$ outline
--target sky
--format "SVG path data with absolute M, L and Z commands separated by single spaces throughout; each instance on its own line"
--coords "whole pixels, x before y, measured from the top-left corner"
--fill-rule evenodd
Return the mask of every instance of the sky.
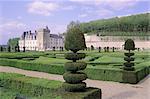
M 30 29 L 33 33 L 36 29 L 37 30 L 40 28 L 44 28 L 48 26 L 52 34 L 56 34 L 65 32 L 66 30 L 67 25 L 72 21 L 87 22 L 94 20 L 103 19 L 119 16 L 119 17 L 124 16 L 135 14 L 150 12 L 150 1 L 148 0 L 0 0 L 0 45 L 5 44 L 7 44 L 7 42 L 9 38 L 20 37 L 24 31 L 29 31 Z

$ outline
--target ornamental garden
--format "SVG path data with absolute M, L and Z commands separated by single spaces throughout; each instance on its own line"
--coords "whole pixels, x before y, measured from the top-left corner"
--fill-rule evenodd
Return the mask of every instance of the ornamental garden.
M 122 83 L 126 83 L 135 84 L 137 83 L 149 74 L 150 69 L 150 59 L 147 51 L 136 51 L 134 41 L 131 39 L 125 40 L 124 51 L 117 51 L 113 48 L 112 50 L 108 48 L 103 49 L 99 48 L 100 49 L 85 50 L 86 48 L 84 36 L 83 34 L 77 26 L 73 26 L 69 30 L 68 28 L 65 43 L 65 51 L 57 51 L 35 52 L 10 52 L 8 48 L 8 52 L 0 52 L 0 66 L 8 66 L 22 69 L 26 70 L 35 71 L 46 72 L 46 73 L 63 75 L 64 82 L 51 80 L 42 79 L 25 76 L 20 74 L 8 73 L 0 73 L 0 92 L 3 99 L 29 99 L 27 98 L 34 99 L 71 99 L 87 99 L 102 99 L 102 95 L 103 90 L 96 88 L 87 87 L 85 82 L 84 82 L 87 78 L 90 79 L 108 81 L 113 81 Z

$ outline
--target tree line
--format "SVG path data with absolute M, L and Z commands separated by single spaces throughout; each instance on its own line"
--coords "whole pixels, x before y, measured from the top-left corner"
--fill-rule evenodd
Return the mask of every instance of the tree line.
M 107 35 L 124 36 L 124 35 L 127 36 L 145 36 L 150 35 L 150 17 L 149 19 L 150 13 L 143 13 L 145 14 L 140 14 L 128 16 L 120 17 L 116 17 L 108 19 L 104 19 L 92 21 L 84 23 L 80 23 L 80 27 L 83 32 L 89 34 L 96 34 Z

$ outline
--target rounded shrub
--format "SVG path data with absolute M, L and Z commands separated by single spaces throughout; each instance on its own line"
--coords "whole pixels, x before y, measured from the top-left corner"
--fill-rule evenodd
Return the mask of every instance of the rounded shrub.
M 66 53 L 65 56 L 66 59 L 71 60 L 79 60 L 85 58 L 86 54 L 84 53 Z
M 132 57 L 124 57 L 124 60 L 130 62 L 130 61 L 134 61 L 134 58 Z
M 80 50 L 84 50 L 86 47 L 84 35 L 80 29 L 77 25 L 75 25 L 71 27 L 67 30 L 67 33 L 65 37 L 65 48 L 66 50 L 70 50 L 75 53 Z
M 133 40 L 131 39 L 127 39 L 125 42 L 124 49 L 127 50 L 135 50 L 135 44 Z
M 124 53 L 124 55 L 129 57 L 134 55 L 134 53 Z
M 128 71 L 132 71 L 135 70 L 134 67 L 125 67 L 124 65 L 123 69 Z
M 124 66 L 129 67 L 135 66 L 134 65 L 134 63 L 125 62 L 124 65 Z
M 84 82 L 79 83 L 75 84 L 72 84 L 64 82 L 63 85 L 62 85 L 65 90 L 66 91 L 73 92 L 80 91 L 84 91 L 86 87 L 86 83 Z
M 86 74 L 81 72 L 72 73 L 66 72 L 68 73 L 64 73 L 63 77 L 66 82 L 69 83 L 73 84 L 83 82 L 81 81 L 86 80 L 87 76 Z
M 66 71 L 70 71 L 74 72 L 80 70 L 84 70 L 86 68 L 87 64 L 88 63 L 82 62 L 69 62 L 65 63 L 65 69 Z

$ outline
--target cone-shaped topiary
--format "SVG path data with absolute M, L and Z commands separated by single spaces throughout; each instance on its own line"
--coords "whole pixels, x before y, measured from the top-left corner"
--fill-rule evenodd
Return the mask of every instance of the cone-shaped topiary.
M 130 56 L 133 56 L 134 54 L 135 53 L 130 53 L 131 50 L 135 50 L 135 45 L 133 40 L 131 39 L 129 39 L 125 41 L 124 49 L 130 51 L 128 53 L 124 53 L 125 56 L 127 56 L 123 59 L 127 62 L 124 63 L 124 70 L 126 70 L 130 71 L 134 70 L 134 66 L 133 68 L 134 64 L 132 61 L 134 61 L 134 58 Z
M 82 69 L 83 71 L 86 67 L 88 65 L 84 62 L 79 62 L 76 60 L 80 60 L 84 58 L 85 58 L 85 53 L 76 53 L 80 50 L 82 50 L 86 48 L 84 35 L 81 31 L 78 26 L 73 26 L 67 30 L 67 33 L 65 39 L 65 46 L 66 50 L 69 50 L 73 52 L 65 54 L 65 58 L 69 60 L 72 60 L 72 62 L 69 62 L 65 63 L 65 67 L 66 73 L 64 73 L 63 77 L 65 81 L 62 86 L 63 86 L 63 88 L 67 91 L 71 92 L 78 91 L 84 91 L 86 87 L 86 83 L 81 81 L 86 80 L 87 76 L 85 73 L 81 72 Z
M 71 28 L 67 31 L 67 34 L 65 38 L 65 48 L 66 50 L 70 50 L 74 52 L 75 53 L 80 50 L 82 50 L 86 48 L 85 40 L 84 35 L 80 29 L 78 28 L 80 27 L 75 26 Z
M 128 51 L 132 50 L 135 50 L 135 44 L 133 40 L 131 39 L 127 39 L 125 42 L 124 49 L 126 50 L 130 50 Z

